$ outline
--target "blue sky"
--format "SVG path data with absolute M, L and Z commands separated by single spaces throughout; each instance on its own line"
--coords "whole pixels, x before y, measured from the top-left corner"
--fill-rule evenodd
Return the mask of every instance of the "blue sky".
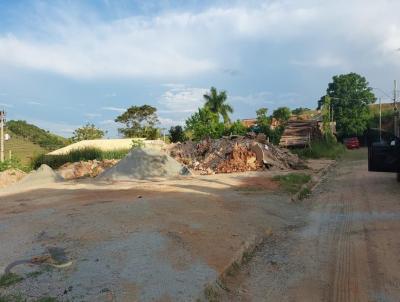
M 7 111 L 9 119 L 23 119 L 65 136 L 70 136 L 73 129 L 89 122 L 109 131 L 109 136 L 116 136 L 117 125 L 113 121 L 124 109 L 132 105 L 150 104 L 157 107 L 162 127 L 180 124 L 202 104 L 202 94 L 212 86 L 228 91 L 229 102 L 235 107 L 234 118 L 252 118 L 259 107 L 266 107 L 271 110 L 280 106 L 314 108 L 332 76 L 341 73 L 356 72 L 366 76 L 372 86 L 380 88 L 390 93 L 393 79 L 400 79 L 400 1 L 342 0 L 198 1 L 191 0 L 169 1 L 105 1 L 54 1 L 0 0 L 0 106 Z M 377 96 L 387 97 L 377 91 Z

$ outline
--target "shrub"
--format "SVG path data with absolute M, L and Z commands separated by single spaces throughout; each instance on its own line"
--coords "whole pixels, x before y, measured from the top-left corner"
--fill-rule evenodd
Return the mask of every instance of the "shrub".
M 244 126 L 240 120 L 237 120 L 229 126 L 227 128 L 226 134 L 231 135 L 244 135 L 248 132 L 248 128 L 245 126 Z
M 311 176 L 307 174 L 303 173 L 291 173 L 284 175 L 280 175 L 273 177 L 273 180 L 278 181 L 284 190 L 288 192 L 293 194 L 298 192 L 303 184 L 307 183 L 311 180 Z
M 9 159 L 4 161 L 5 162 L 0 162 L 0 172 L 10 169 L 17 169 L 24 170 L 26 169 L 17 158 L 13 158 Z
M 312 158 L 317 159 L 321 158 L 336 159 L 345 153 L 346 150 L 344 145 L 333 140 L 320 140 L 312 142 L 307 148 L 301 149 L 293 149 L 292 152 L 297 154 L 303 158 Z
M 182 127 L 178 125 L 170 128 L 169 132 L 170 140 L 173 143 L 180 142 L 184 142 L 186 139 L 186 137 Z

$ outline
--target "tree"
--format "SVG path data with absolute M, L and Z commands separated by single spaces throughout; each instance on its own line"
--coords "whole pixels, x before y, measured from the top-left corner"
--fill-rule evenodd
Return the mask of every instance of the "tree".
M 230 105 L 226 103 L 227 97 L 226 91 L 222 91 L 218 93 L 217 89 L 215 87 L 211 87 L 210 92 L 206 94 L 203 96 L 206 102 L 205 103 L 205 107 L 206 107 L 212 112 L 216 114 L 217 114 L 217 116 L 221 115 L 225 124 L 230 122 L 229 113 L 233 113 L 233 109 Z
M 334 119 L 336 122 L 336 129 L 340 136 L 348 136 L 361 134 L 366 130 L 369 117 L 369 104 L 374 103 L 376 98 L 365 77 L 354 73 L 333 76 L 333 81 L 328 86 L 326 95 L 331 98 L 331 103 Z
M 305 113 L 306 112 L 311 110 L 311 109 L 303 107 L 299 107 L 297 108 L 293 110 L 292 109 L 292 114 L 295 115 L 300 115 Z
M 96 128 L 94 124 L 91 124 L 87 123 L 86 125 L 75 130 L 74 130 L 72 138 L 73 141 L 76 142 L 84 140 L 99 139 L 103 138 L 106 132 L 98 128 Z
M 225 129 L 224 124 L 219 122 L 218 115 L 210 110 L 208 107 L 198 108 L 198 112 L 195 113 L 185 121 L 186 126 L 186 130 L 190 132 L 193 139 L 196 140 L 200 140 L 206 138 L 220 138 L 223 134 Z
M 272 115 L 273 117 L 274 118 L 281 122 L 285 122 L 285 121 L 289 120 L 289 119 L 291 115 L 291 110 L 287 107 L 280 107 L 275 110 L 274 110 Z
M 237 120 L 228 127 L 226 133 L 228 135 L 244 135 L 248 132 L 248 128 L 244 125 L 243 124 L 240 120 Z
M 148 105 L 141 106 L 133 106 L 129 108 L 121 115 L 116 118 L 115 121 L 121 123 L 125 124 L 126 128 L 119 128 L 118 131 L 126 137 L 130 138 L 133 137 L 143 137 L 149 139 L 156 139 L 159 135 L 159 130 L 155 127 L 158 123 L 157 110 L 156 108 Z
M 267 115 L 268 109 L 266 108 L 261 108 L 256 111 L 257 128 L 258 132 L 264 133 L 264 134 L 268 135 L 270 128 L 271 120 Z
M 184 142 L 186 139 L 186 137 L 182 127 L 178 125 L 179 126 L 174 126 L 170 128 L 169 133 L 171 142 L 175 143 L 178 142 Z

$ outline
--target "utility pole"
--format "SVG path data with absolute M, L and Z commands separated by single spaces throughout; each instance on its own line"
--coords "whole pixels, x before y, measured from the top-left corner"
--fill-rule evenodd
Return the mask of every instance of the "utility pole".
M 398 137 L 400 136 L 399 133 L 399 114 L 397 106 L 397 82 L 398 81 L 394 80 L 393 101 L 394 103 L 394 133 L 396 137 Z
M 379 98 L 379 129 L 380 143 L 382 140 L 382 111 L 381 102 L 381 98 Z
M 3 110 L 4 111 L 0 111 L 0 162 L 4 162 L 4 133 L 5 115 L 5 111 Z

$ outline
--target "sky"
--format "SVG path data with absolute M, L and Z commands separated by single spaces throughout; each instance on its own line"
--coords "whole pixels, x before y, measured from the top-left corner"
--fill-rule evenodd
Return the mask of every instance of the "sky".
M 161 128 L 180 124 L 203 104 L 202 95 L 213 86 L 228 93 L 228 101 L 234 108 L 233 119 L 252 118 L 258 108 L 267 107 L 270 113 L 279 106 L 315 108 L 333 75 L 356 72 L 366 77 L 377 96 L 389 101 L 394 79 L 400 80 L 400 0 L 250 0 L 246 1 L 174 0 L 147 1 L 131 0 L 75 0 L 56 1 L 0 0 L 0 107 L 6 110 L 8 119 L 22 119 L 66 137 L 71 136 L 73 130 L 87 123 L 92 123 L 108 132 L 107 137 L 116 137 L 118 125 L 113 120 L 129 106 L 148 104 L 157 107 Z

